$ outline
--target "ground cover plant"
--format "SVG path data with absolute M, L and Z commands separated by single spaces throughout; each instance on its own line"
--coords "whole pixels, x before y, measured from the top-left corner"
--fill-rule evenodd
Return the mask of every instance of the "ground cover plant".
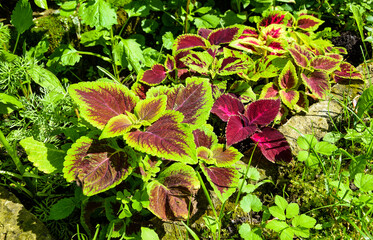
M 274 2 L 234 0 L 229 6 L 211 1 L 108 1 L 104 0 L 72 1 L 20 0 L 0 5 L 9 18 L 0 23 L 0 111 L 1 183 L 20 197 L 25 205 L 45 224 L 56 239 L 159 239 L 167 235 L 161 223 L 177 226 L 172 238 L 189 239 L 279 239 L 307 238 L 318 239 L 348 237 L 354 239 L 372 239 L 373 186 L 372 159 L 371 87 L 362 92 L 360 98 L 339 100 L 345 111 L 339 119 L 333 119 L 334 128 L 321 139 L 303 134 L 297 142 L 301 150 L 294 156 L 284 135 L 276 129 L 293 115 L 306 113 L 310 105 L 329 96 L 333 84 L 370 83 L 346 58 L 346 48 L 336 46 L 328 39 L 337 34 L 322 26 L 328 16 L 316 15 L 312 10 L 318 4 L 311 2 L 300 7 L 298 2 L 284 1 L 279 5 Z M 369 5 L 362 5 L 366 11 L 351 3 L 349 14 L 363 40 L 362 49 L 369 65 L 371 36 Z M 276 169 L 278 176 L 265 174 L 251 163 L 260 161 L 266 169 Z M 34 19 L 35 11 L 49 8 L 52 12 Z

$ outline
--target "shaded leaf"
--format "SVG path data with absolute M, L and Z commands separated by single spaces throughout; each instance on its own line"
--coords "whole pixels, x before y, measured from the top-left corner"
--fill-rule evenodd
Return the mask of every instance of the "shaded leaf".
M 237 143 L 246 139 L 252 135 L 257 130 L 257 126 L 254 124 L 249 124 L 249 121 L 245 116 L 241 115 L 234 115 L 229 118 L 226 129 L 226 142 L 227 146 L 231 146 L 233 144 Z
M 74 198 L 72 197 L 68 198 L 65 198 L 61 199 L 56 203 L 51 206 L 50 211 L 48 218 L 48 220 L 59 220 L 67 218 L 74 210 L 75 208 Z
M 24 33 L 27 30 L 33 25 L 33 18 L 32 14 L 33 12 L 30 4 L 28 0 L 19 0 L 16 5 L 16 6 L 13 11 L 11 17 L 11 22 L 18 32 L 20 34 Z
M 118 151 L 112 148 L 104 141 L 94 140 L 88 137 L 83 136 L 74 143 L 68 151 L 65 159 L 63 172 L 65 177 L 68 182 L 75 181 L 82 186 L 84 194 L 88 196 L 94 195 L 114 187 L 123 181 L 132 171 L 134 166 L 134 162 L 136 158 L 135 152 L 131 148 L 127 147 L 122 151 Z
M 262 129 L 261 128 L 261 132 L 257 132 L 252 135 L 251 138 L 254 142 L 257 142 L 260 149 L 262 153 L 268 160 L 272 162 L 280 161 L 291 162 L 292 158 L 291 150 L 289 144 L 286 140 L 282 133 L 275 129 L 266 127 Z

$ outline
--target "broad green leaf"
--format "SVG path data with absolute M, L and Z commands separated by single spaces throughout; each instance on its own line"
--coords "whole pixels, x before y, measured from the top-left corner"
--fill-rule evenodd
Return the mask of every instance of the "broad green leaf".
M 39 7 L 44 9 L 48 9 L 47 0 L 34 0 L 35 4 Z
M 325 134 L 323 138 L 323 141 L 330 142 L 328 143 L 334 144 L 340 140 L 343 136 L 343 134 L 339 132 L 329 132 Z
M 33 19 L 31 6 L 28 0 L 19 0 L 15 8 L 12 13 L 11 18 L 11 22 L 15 27 L 17 30 L 19 34 L 21 34 L 30 28 L 33 24 Z
M 137 43 L 135 39 L 123 39 L 122 41 L 126 56 L 126 57 L 128 61 L 137 73 L 139 73 L 141 70 L 142 66 L 145 62 L 145 61 L 142 50 L 140 49 L 141 45 L 138 43 Z
M 126 4 L 123 8 L 126 12 L 128 16 L 128 18 L 137 17 L 146 17 L 148 14 L 149 16 L 150 7 L 153 6 L 153 7 L 157 4 L 153 5 L 152 4 L 150 5 L 146 2 L 148 1 L 139 0 L 135 0 L 137 1 L 132 1 L 128 4 Z
M 23 107 L 22 103 L 12 96 L 4 93 L 0 93 L 0 114 L 9 114 L 15 110 L 16 110 Z
M 53 73 L 46 69 L 37 65 L 34 65 L 33 67 L 29 69 L 29 73 L 33 81 L 49 91 L 54 91 L 58 92 L 62 94 L 65 94 L 66 92 L 60 81 Z
M 305 162 L 308 167 L 313 168 L 317 167 L 319 163 L 319 162 L 316 155 L 315 154 L 308 151 L 299 151 L 297 157 L 299 161 L 304 162 Z
M 144 227 L 141 227 L 141 239 L 146 240 L 144 239 L 159 240 L 158 234 L 152 229 Z
M 287 228 L 283 230 L 280 235 L 280 240 L 293 240 L 294 236 L 294 234 L 291 228 Z
M 286 218 L 284 209 L 280 208 L 282 207 L 276 206 L 271 206 L 270 208 L 269 206 L 269 211 L 272 215 L 273 216 L 281 220 L 285 220 Z
M 166 32 L 162 37 L 162 39 L 163 47 L 169 50 L 171 50 L 174 42 L 175 40 L 173 35 L 172 32 Z
M 310 232 L 308 228 L 302 227 L 292 227 L 291 229 L 294 234 L 299 237 L 305 238 L 309 238 L 310 234 Z M 316 230 L 316 227 L 315 228 Z
M 256 212 L 258 212 L 262 210 L 262 203 L 258 197 L 254 195 L 250 194 L 246 194 L 248 195 L 244 196 L 240 202 L 240 205 L 243 210 L 248 213 L 252 210 Z
M 150 33 L 155 34 L 156 29 L 157 29 L 159 24 L 155 20 L 151 19 L 145 19 L 141 21 L 141 26 L 144 32 L 146 33 Z
M 82 22 L 92 27 L 95 27 L 96 29 L 100 29 L 104 28 L 109 29 L 115 24 L 117 24 L 117 17 L 116 12 L 114 8 L 112 8 L 110 4 L 104 0 L 91 0 L 87 2 L 85 2 L 80 6 L 79 11 L 79 15 L 82 19 Z
M 280 232 L 289 227 L 289 226 L 286 222 L 278 220 L 274 219 L 276 220 L 273 220 L 267 223 L 265 227 L 269 229 L 271 229 L 275 231 L 276 232 Z
M 359 98 L 358 102 L 356 106 L 357 110 L 357 116 L 360 118 L 362 118 L 363 114 L 370 109 L 373 105 L 373 86 L 371 86 L 365 90 Z
M 53 204 L 51 208 L 50 209 L 48 220 L 59 220 L 67 218 L 73 211 L 75 208 L 74 197 L 69 197 L 71 198 L 64 198 L 58 201 L 57 203 Z
M 318 142 L 317 140 L 313 135 L 307 134 L 308 135 L 300 136 L 297 140 L 297 142 L 300 148 L 305 149 L 303 150 L 308 150 L 314 148 L 317 142 Z
M 335 151 L 338 149 L 335 145 L 324 141 L 316 143 L 315 147 L 315 151 L 318 153 L 323 154 L 329 156 Z
M 282 197 L 278 195 L 276 195 L 275 198 L 275 204 L 280 207 L 284 212 L 287 207 L 288 205 L 288 202 Z
M 58 149 L 54 146 L 50 144 L 43 143 L 36 140 L 32 137 L 28 137 L 20 141 L 20 145 L 24 148 L 28 156 L 28 160 L 33 163 L 35 167 L 36 167 L 41 171 L 48 174 L 62 172 L 63 166 L 64 158 L 66 154 L 64 151 Z
M 194 19 L 194 23 L 197 27 L 198 28 L 216 28 L 220 23 L 220 18 L 215 15 L 207 14 L 200 17 L 198 17 Z
M 316 223 L 316 219 L 315 219 L 304 214 L 296 216 L 295 216 L 293 220 L 292 221 L 292 225 L 296 227 L 314 228 L 312 227 L 314 227 Z
M 260 179 L 260 175 L 259 171 L 255 168 L 254 167 L 250 167 L 246 176 L 246 177 L 255 181 L 258 181 Z
M 365 192 L 372 191 L 373 189 L 373 175 L 361 173 L 359 173 L 355 175 L 355 178 L 354 183 L 361 191 Z
M 76 9 L 77 7 L 77 2 L 75 1 L 68 1 L 64 2 L 61 6 L 60 11 L 60 15 L 64 17 L 68 17 L 72 15 Z
M 247 240 L 262 240 L 262 238 L 252 231 L 252 230 L 249 224 L 247 223 L 243 223 L 239 228 L 239 233 L 242 239 Z
M 247 14 L 244 13 L 246 12 L 239 13 L 235 13 L 235 12 L 231 10 L 227 10 L 222 17 L 222 24 L 226 27 L 235 24 L 240 24 L 244 23 L 247 19 Z
M 93 30 L 85 32 L 81 35 L 80 42 L 82 44 L 87 47 L 90 47 L 100 45 L 105 46 L 109 45 L 110 36 L 110 32 L 109 31 L 105 29 L 100 29 L 102 30 Z M 115 51 L 113 48 L 113 53 L 115 59 L 115 57 L 119 58 L 118 57 L 114 55 L 114 51 Z
M 290 219 L 294 217 L 299 214 L 299 205 L 296 203 L 290 203 L 286 208 L 286 218 Z

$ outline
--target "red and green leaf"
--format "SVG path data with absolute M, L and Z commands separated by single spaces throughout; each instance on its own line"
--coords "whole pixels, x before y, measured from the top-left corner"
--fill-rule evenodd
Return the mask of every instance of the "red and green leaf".
M 307 57 L 300 52 L 295 48 L 288 48 L 288 50 L 290 54 L 293 58 L 296 65 L 302 68 L 306 68 L 306 70 L 309 66 L 309 61 Z
M 207 52 L 200 52 L 190 51 L 190 53 L 184 57 L 179 60 L 184 63 L 188 68 L 201 74 L 208 74 L 210 69 L 210 67 L 213 61 L 213 57 Z
M 271 99 L 260 99 L 246 106 L 246 110 L 244 115 L 246 116 L 249 121 L 250 124 L 263 125 L 267 125 L 273 121 L 279 112 L 281 104 L 281 102 L 278 98 L 277 100 Z
M 239 174 L 236 168 L 232 167 L 216 167 L 214 166 L 208 167 L 202 164 L 200 164 L 202 170 L 204 174 L 214 190 L 221 202 L 225 202 L 237 189 L 239 177 Z
M 215 165 L 218 167 L 227 167 L 232 165 L 241 159 L 243 155 L 236 149 L 234 147 L 230 147 L 226 148 L 223 144 L 217 144 L 212 148 L 213 156 L 213 157 L 215 161 Z
M 224 49 L 224 58 L 220 59 L 217 64 L 217 73 L 220 75 L 224 76 L 246 71 L 253 68 L 254 67 L 254 63 L 250 57 L 248 55 L 238 51 L 233 51 L 228 49 Z
M 223 94 L 216 100 L 211 110 L 211 112 L 217 115 L 222 121 L 227 122 L 230 117 L 234 115 L 239 115 L 239 114 L 244 112 L 244 106 L 241 101 L 237 98 L 231 95 L 227 94 Z
M 251 136 L 251 138 L 254 142 L 258 143 L 258 147 L 259 147 L 262 153 L 269 161 L 274 162 L 282 161 L 289 162 L 292 160 L 292 156 L 290 147 L 288 143 L 282 133 L 275 129 L 269 127 L 265 127 L 258 132 Z
M 256 54 L 260 54 L 262 50 L 261 51 L 261 47 L 265 45 L 265 42 L 253 37 L 245 37 L 247 38 L 238 39 L 230 43 L 229 46 L 234 48 L 240 50 L 250 53 Z
M 147 92 L 151 87 L 148 85 L 141 83 L 137 81 L 131 86 L 131 91 L 133 91 L 140 99 L 144 99 L 146 98 L 146 94 Z
M 128 132 L 133 128 L 135 127 L 137 121 L 136 117 L 132 114 L 130 113 L 125 114 L 121 114 L 111 118 L 105 126 L 100 136 L 100 139 L 109 138 L 120 136 Z
M 293 109 L 295 105 L 298 101 L 299 99 L 299 95 L 300 95 L 298 91 L 294 90 L 280 90 L 279 94 L 282 102 L 283 103 L 288 107 L 291 109 Z
M 321 20 L 311 15 L 301 15 L 297 20 L 297 27 L 305 31 L 315 31 L 324 21 Z
M 295 106 L 294 104 L 294 109 L 297 111 L 306 111 L 307 113 L 308 109 L 309 103 L 307 96 L 303 91 L 299 91 L 299 97 L 298 101 Z
M 263 87 L 259 98 L 262 99 L 278 99 L 279 95 L 279 88 L 272 82 L 270 82 Z
M 286 27 L 283 25 L 276 24 L 272 24 L 262 29 L 261 34 L 260 36 L 266 41 L 273 39 L 283 38 L 285 33 L 286 33 Z
M 291 61 L 288 61 L 287 63 L 281 72 L 278 79 L 279 85 L 282 89 L 287 90 L 292 89 L 296 87 L 298 83 L 298 78 L 295 67 L 294 66 Z
M 287 25 L 290 16 L 287 12 L 283 11 L 273 11 L 264 15 L 263 18 L 258 24 L 259 27 L 266 27 L 272 24 L 278 24 Z
M 140 122 L 142 122 L 146 123 L 145 126 L 149 125 L 159 119 L 162 115 L 166 109 L 167 101 L 167 97 L 163 95 L 163 96 L 152 97 L 154 98 L 149 97 L 139 102 L 134 109 L 134 112 Z
M 221 28 L 217 29 L 212 31 L 208 36 L 208 39 L 211 45 L 214 45 L 227 44 L 238 38 L 238 36 L 240 33 L 240 28 L 236 26 L 231 26 L 233 27 Z
M 259 36 L 255 28 L 247 26 L 244 26 L 243 31 L 240 37 L 238 38 L 242 39 L 240 38 L 252 37 L 257 38 Z
M 151 212 L 163 220 L 185 220 L 196 212 L 196 203 L 192 198 L 196 194 L 200 187 L 200 183 L 193 168 L 190 166 L 180 163 L 174 163 L 160 174 L 156 181 L 151 182 L 147 187 L 149 198 L 149 205 L 148 207 Z
M 81 82 L 83 83 L 74 84 L 69 87 L 69 93 L 72 98 L 79 106 L 82 117 L 94 126 L 102 130 L 104 127 L 111 118 L 121 114 L 132 111 L 139 99 L 133 92 L 123 85 L 109 82 Z
M 320 56 L 322 55 L 314 57 L 311 61 L 310 64 L 313 69 L 322 71 L 331 72 L 337 69 L 341 61 L 341 60 L 336 59 L 331 57 L 325 56 Z M 338 56 L 340 56 L 339 54 Z
M 320 71 L 316 71 L 307 74 L 303 73 L 301 75 L 302 79 L 304 83 L 311 91 L 317 98 L 322 99 L 325 97 L 326 93 L 330 91 L 330 86 L 329 79 L 328 75 L 324 72 Z
M 142 72 L 138 75 L 137 80 L 150 86 L 158 85 L 159 84 L 164 81 L 167 77 L 167 71 L 163 65 L 159 64 L 156 64 L 152 66 L 152 68 Z
M 335 81 L 335 82 L 346 81 L 348 82 L 350 80 L 359 80 L 363 81 L 363 77 L 361 73 L 357 71 L 357 70 L 354 66 L 349 63 L 345 62 L 342 62 L 340 65 L 340 69 L 335 71 L 334 70 L 333 77 Z
M 207 148 L 209 149 L 213 146 L 218 143 L 218 140 L 216 135 L 213 131 L 213 127 L 211 125 L 205 124 L 203 126 L 198 128 L 193 131 L 194 141 L 197 148 L 202 146 Z
M 230 116 L 227 124 L 226 131 L 226 145 L 229 146 L 244 140 L 251 136 L 257 129 L 257 125 L 253 124 L 250 124 L 248 119 L 243 115 L 232 115 L 234 116 Z
M 203 48 L 205 49 L 209 47 L 210 45 L 208 41 L 204 38 L 198 35 L 194 34 L 184 34 L 177 37 L 173 46 L 173 53 L 175 53 L 179 51 L 180 50 L 190 49 L 197 48 Z
M 94 195 L 114 187 L 123 181 L 132 172 L 136 158 L 134 151 L 130 147 L 125 147 L 124 151 L 118 151 L 112 148 L 104 141 L 94 140 L 88 137 L 83 136 L 76 141 L 68 151 L 65 159 L 63 172 L 66 180 L 70 182 L 75 180 L 79 184 L 81 184 L 84 194 L 89 196 Z
M 183 115 L 179 112 L 170 110 L 166 110 L 166 112 L 156 121 L 144 131 L 138 130 L 124 134 L 124 138 L 128 145 L 139 151 L 148 153 L 148 154 L 171 160 L 192 164 L 197 163 L 195 152 L 195 146 L 191 129 L 181 123 L 183 120 Z

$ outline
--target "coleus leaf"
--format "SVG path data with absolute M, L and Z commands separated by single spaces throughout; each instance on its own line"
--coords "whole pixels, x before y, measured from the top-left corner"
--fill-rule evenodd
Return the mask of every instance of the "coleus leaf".
M 84 82 L 70 85 L 69 93 L 73 100 L 79 105 L 81 114 L 82 117 L 94 126 L 102 130 L 106 124 L 112 117 L 132 111 L 139 99 L 133 92 L 123 85 L 114 83 L 104 82 Z
M 262 29 L 260 33 L 260 37 L 267 41 L 271 39 L 276 39 L 284 37 L 284 35 L 286 32 L 286 27 L 283 25 L 276 24 L 272 24 Z
M 201 146 L 196 149 L 198 159 L 203 160 L 205 163 L 210 164 L 215 164 L 215 161 L 213 157 L 213 152 L 209 148 L 202 146 Z
M 205 124 L 204 125 L 200 127 L 197 129 L 193 130 L 194 141 L 197 148 L 202 146 L 207 148 L 209 149 L 214 145 L 218 143 L 218 140 L 216 135 L 213 131 L 213 127 L 211 125 Z
M 158 85 L 159 84 L 164 81 L 167 77 L 167 71 L 163 65 L 159 64 L 155 64 L 152 68 L 142 72 L 138 75 L 137 80 L 150 86 Z
M 297 86 L 298 82 L 298 78 L 295 67 L 294 66 L 291 61 L 288 61 L 287 63 L 281 72 L 278 79 L 279 85 L 282 89 L 286 89 L 286 90 L 295 88 Z
M 160 174 L 156 181 L 151 182 L 147 187 L 147 191 L 149 196 L 149 205 L 148 207 L 151 212 L 163 220 L 185 220 L 190 217 L 189 213 L 193 213 L 191 215 L 196 212 L 196 203 L 192 198 L 197 192 L 200 187 L 200 183 L 197 177 L 194 169 L 190 166 L 180 163 L 174 163 Z M 189 212 L 189 205 L 191 209 Z
M 301 29 L 305 31 L 315 31 L 324 21 L 321 20 L 311 15 L 301 15 L 297 20 L 297 26 Z
M 201 48 L 205 49 L 209 47 L 210 45 L 208 41 L 204 38 L 198 35 L 194 34 L 184 34 L 179 36 L 178 36 L 173 46 L 173 51 L 174 55 L 176 53 L 180 50 L 190 49 L 197 48 Z
M 227 146 L 231 146 L 233 144 L 237 143 L 246 139 L 252 135 L 257 129 L 257 125 L 253 124 L 250 124 L 248 119 L 243 115 L 233 115 L 229 117 L 229 118 L 226 129 L 226 142 Z
M 190 51 L 190 53 L 184 57 L 180 59 L 188 68 L 201 74 L 207 74 L 209 73 L 209 69 L 213 61 L 213 57 L 207 52 L 200 52 Z
M 270 82 L 263 87 L 259 98 L 262 99 L 277 99 L 279 96 L 279 88 L 272 82 Z
M 85 136 L 83 136 L 74 143 L 68 151 L 65 159 L 63 173 L 66 180 L 70 182 L 76 180 L 78 184 L 81 184 L 85 195 L 90 196 L 107 190 L 114 187 L 123 181 L 132 172 L 136 158 L 135 152 L 131 148 L 127 147 L 122 151 L 118 151 L 112 148 L 104 141 L 95 140 Z
M 284 11 L 271 11 L 264 15 L 262 19 L 258 24 L 259 27 L 266 27 L 272 24 L 278 24 L 287 25 L 290 16 L 291 15 Z
M 203 164 L 200 164 L 201 169 L 217 195 L 221 202 L 225 202 L 236 190 L 238 185 L 239 174 L 236 168 L 232 167 L 218 167 L 212 166 L 208 167 Z
M 261 47 L 265 45 L 265 41 L 264 43 L 262 40 L 252 37 L 245 37 L 247 38 L 238 39 L 230 43 L 229 46 L 239 50 L 241 50 L 245 51 L 249 53 L 257 54 L 261 54 L 262 50 L 261 51 Z
M 128 132 L 133 128 L 137 121 L 137 120 L 133 114 L 129 113 L 125 114 L 121 114 L 114 117 L 110 119 L 104 128 L 101 134 L 99 139 L 110 138 L 120 136 L 127 132 Z
M 253 68 L 254 67 L 254 63 L 250 57 L 246 54 L 243 53 L 239 51 L 233 51 L 228 49 L 224 49 L 224 58 L 220 59 L 219 60 L 216 66 L 217 66 L 217 73 L 222 76 L 235 74 L 236 73 L 246 71 Z
M 232 95 L 227 94 L 223 94 L 216 100 L 211 110 L 211 112 L 217 115 L 222 121 L 227 122 L 230 117 L 234 115 L 239 115 L 239 114 L 244 112 L 244 106 L 240 100 Z
M 213 157 L 215 161 L 215 165 L 218 167 L 226 167 L 231 166 L 242 158 L 243 156 L 238 150 L 231 146 L 227 148 L 222 144 L 216 144 L 213 148 L 212 147 Z
M 139 120 L 139 121 L 144 122 L 141 124 L 147 126 L 159 119 L 163 114 L 166 109 L 167 101 L 167 96 L 162 96 L 152 97 L 142 100 L 138 103 L 134 109 L 135 114 Z
M 203 28 L 199 28 L 197 34 L 198 32 L 198 35 L 206 39 L 207 39 L 209 35 L 213 30 L 211 29 Z
M 240 33 L 240 28 L 236 26 L 232 26 L 230 27 L 224 28 L 220 28 L 212 31 L 208 36 L 208 39 L 212 46 L 213 45 L 227 44 L 238 38 L 238 36 Z
M 334 79 L 337 83 L 344 80 L 348 80 L 347 81 L 352 79 L 355 80 L 362 80 L 363 82 L 363 78 L 360 72 L 358 72 L 356 68 L 352 65 L 351 64 L 346 62 L 342 62 L 340 65 L 340 70 L 338 70 L 334 71 L 333 76 Z
M 294 104 L 294 109 L 297 111 L 308 111 L 309 102 L 307 97 L 305 93 L 303 91 L 299 91 L 299 98 L 296 104 L 295 106 Z
M 324 98 L 326 94 L 325 92 L 329 92 L 330 90 L 330 85 L 329 81 L 328 76 L 325 72 L 318 71 L 314 71 L 314 72 L 306 74 L 305 73 L 301 73 L 301 79 L 302 77 L 304 83 L 311 91 L 317 98 L 322 99 Z
M 310 63 L 311 67 L 316 70 L 324 71 L 328 72 L 328 73 L 333 71 L 336 70 L 339 65 L 341 61 L 341 60 L 336 59 L 331 57 L 325 56 L 321 56 L 321 55 L 313 58 Z
M 252 37 L 257 38 L 258 36 L 258 34 L 255 28 L 247 26 L 244 26 L 241 36 L 238 38 L 242 39 L 240 38 Z
M 171 160 L 184 162 L 186 163 L 193 164 L 197 163 L 196 157 L 194 152 L 195 146 L 191 129 L 187 126 L 181 123 L 183 120 L 183 115 L 179 112 L 170 110 L 166 110 L 162 116 L 144 131 L 138 130 L 126 133 L 124 137 L 128 145 L 139 151 L 145 152 L 152 155 Z
M 300 52 L 295 48 L 288 48 L 288 50 L 291 56 L 293 57 L 294 61 L 299 67 L 307 69 L 309 65 L 309 61 L 307 57 Z
M 291 109 L 293 109 L 296 103 L 298 102 L 299 98 L 299 92 L 295 90 L 280 90 L 279 93 L 281 99 L 284 104 Z
M 289 145 L 282 133 L 275 129 L 269 127 L 261 128 L 261 131 L 257 132 L 250 137 L 254 142 L 258 143 L 258 146 L 263 154 L 269 161 L 274 162 L 281 161 L 290 162 L 292 159 L 291 150 Z
M 251 103 L 251 104 L 247 105 L 246 110 L 244 114 L 247 118 L 251 124 L 264 125 L 262 126 L 267 125 L 273 121 L 279 112 L 281 104 L 281 102 L 278 98 L 277 100 L 271 99 L 262 99 Z

